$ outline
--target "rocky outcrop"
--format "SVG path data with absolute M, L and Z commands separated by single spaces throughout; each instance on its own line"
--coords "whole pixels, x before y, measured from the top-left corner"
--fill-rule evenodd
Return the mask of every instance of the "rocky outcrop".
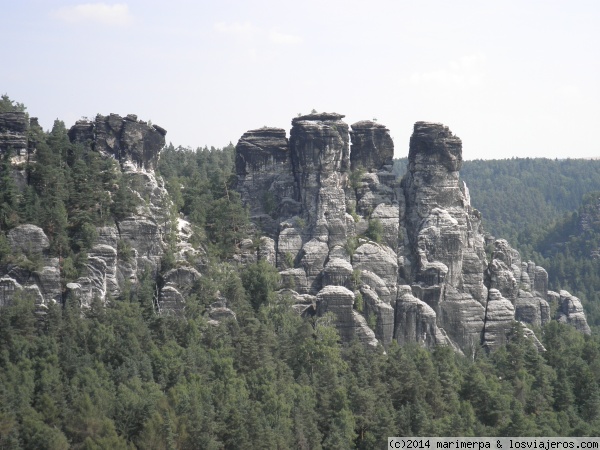
M 0 304 L 10 304 L 15 293 L 24 289 L 34 296 L 37 303 L 42 305 L 52 302 L 62 301 L 62 290 L 60 276 L 59 259 L 50 256 L 48 252 L 50 245 L 48 238 L 42 229 L 32 224 L 24 224 L 13 228 L 6 236 L 11 249 L 11 257 L 5 265 L 0 267 Z
M 467 354 L 482 346 L 491 350 L 503 344 L 515 321 L 538 327 L 550 320 L 547 272 L 531 262 L 522 262 L 519 253 L 504 240 L 487 240 L 495 246 L 489 261 L 485 251 L 486 242 L 480 213 L 471 206 L 467 186 L 458 178 L 462 162 L 462 142 L 445 125 L 417 121 L 410 143 L 408 170 L 400 183 L 392 173 L 393 143 L 386 127 L 373 121 L 360 121 L 348 128 L 340 113 L 316 113 L 293 118 L 289 141 L 282 129 L 266 128 L 246 132 L 237 144 L 236 161 L 238 188 L 250 210 L 254 224 L 274 246 L 267 254 L 275 255 L 274 265 L 280 270 L 282 291 L 304 312 L 311 311 L 321 316 L 331 312 L 343 342 L 357 338 L 373 346 L 372 335 L 386 347 L 394 340 L 400 343 L 417 342 L 425 346 L 448 345 Z M 572 324 L 585 332 L 584 319 L 574 302 L 561 298 L 561 320 Z M 316 296 L 316 310 L 307 305 L 305 298 Z
M 237 188 L 241 195 L 242 201 L 249 209 L 251 219 L 260 226 L 263 232 L 268 232 L 272 237 L 276 237 L 280 217 L 294 215 L 299 212 L 299 205 L 294 200 L 294 183 L 291 167 L 291 159 L 288 140 L 284 129 L 274 128 L 263 128 L 246 132 L 240 139 L 236 148 L 236 157 L 235 164 L 238 181 Z
M 557 314 L 557 319 L 559 322 L 568 324 L 574 326 L 579 331 L 585 334 L 591 334 L 591 329 L 587 323 L 581 302 L 577 297 L 573 296 L 567 291 L 561 290 L 559 294 L 559 302 Z
M 122 117 L 116 114 L 105 116 L 97 115 L 94 121 L 80 120 L 67 132 L 71 141 L 85 145 L 105 156 L 118 159 L 123 178 L 139 201 L 135 213 L 116 222 L 112 225 L 97 228 L 98 236 L 96 243 L 88 253 L 87 274 L 79 279 L 70 288 L 83 304 L 87 304 L 95 295 L 105 302 L 108 296 L 115 298 L 121 294 L 126 286 L 135 288 L 141 276 L 147 273 L 157 276 L 166 244 L 165 239 L 171 227 L 170 209 L 171 202 L 161 177 L 157 176 L 154 170 L 158 162 L 159 154 L 165 143 L 165 130 L 158 126 L 139 120 L 132 114 Z M 184 307 L 182 294 L 174 284 L 166 283 L 156 299 L 158 310 L 180 312 Z M 185 237 L 190 237 L 191 233 L 183 233 L 184 225 L 178 235 L 181 239 L 179 260 L 185 261 L 185 252 L 196 253 L 194 249 L 185 245 Z
M 150 125 L 146 122 L 137 119 L 136 115 L 130 114 L 123 118 L 115 113 L 105 116 L 98 114 L 93 122 L 85 120 L 79 121 L 69 130 L 69 137 L 72 141 L 90 145 L 98 152 L 115 157 L 122 164 L 128 161 L 139 167 L 149 170 L 155 169 L 157 164 L 160 150 L 164 147 L 166 131 L 157 125 Z
M 26 113 L 14 111 L 15 112 L 0 112 L 0 154 L 10 149 L 18 153 L 25 152 L 28 147 L 27 131 L 29 127 L 29 121 Z
M 350 133 L 352 145 L 352 151 L 350 155 L 351 169 L 355 170 L 359 168 L 367 168 L 373 170 L 381 170 L 384 166 L 393 164 L 394 146 L 388 130 L 385 126 L 373 121 L 360 121 L 352 124 Z

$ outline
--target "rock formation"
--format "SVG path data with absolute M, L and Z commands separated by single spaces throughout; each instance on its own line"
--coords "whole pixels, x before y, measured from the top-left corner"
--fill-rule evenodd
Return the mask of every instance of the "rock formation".
M 0 154 L 10 148 L 19 153 L 25 151 L 28 147 L 27 131 L 29 127 L 29 122 L 25 112 L 13 112 L 6 112 L 0 113 Z
M 137 166 L 149 170 L 155 169 L 157 163 L 160 150 L 164 147 L 166 130 L 156 125 L 150 125 L 146 122 L 138 120 L 136 115 L 130 114 L 123 118 L 115 113 L 105 116 L 98 114 L 93 122 L 85 120 L 78 121 L 69 131 L 69 137 L 72 141 L 90 145 L 98 152 L 115 157 L 122 165 L 126 162 L 131 162 Z
M 258 250 L 251 239 L 241 240 L 235 262 L 243 265 L 262 259 L 279 269 L 282 281 L 279 296 L 291 299 L 299 314 L 324 316 L 335 324 L 344 343 L 356 338 L 371 348 L 386 347 L 394 340 L 401 344 L 418 343 L 425 346 L 448 345 L 460 352 L 470 353 L 482 346 L 491 350 L 503 344 L 517 321 L 534 328 L 549 322 L 551 309 L 557 311 L 556 319 L 590 334 L 580 301 L 566 292 L 548 292 L 548 273 L 533 263 L 521 261 L 520 255 L 505 240 L 485 238 L 480 213 L 470 205 L 468 189 L 458 176 L 462 161 L 462 141 L 443 125 L 417 121 L 410 142 L 407 174 L 399 181 L 392 172 L 393 144 L 388 128 L 373 121 L 360 121 L 349 127 L 337 113 L 315 113 L 294 118 L 288 140 L 285 130 L 267 127 L 246 132 L 236 146 L 237 189 L 260 236 Z M 201 253 L 187 242 L 192 234 L 190 224 L 180 217 L 175 225 L 170 215 L 171 203 L 162 179 L 154 173 L 167 131 L 137 119 L 137 115 L 120 116 L 112 114 L 78 122 L 68 132 L 70 139 L 119 162 L 122 178 L 140 200 L 136 212 L 97 229 L 97 239 L 88 251 L 85 274 L 62 290 L 58 259 L 48 256 L 49 241 L 41 229 L 32 225 L 19 225 L 6 236 L 13 253 L 10 263 L 0 268 L 0 305 L 9 304 L 17 291 L 28 290 L 41 306 L 70 294 L 87 306 L 96 298 L 106 302 L 149 275 L 157 279 L 166 244 L 166 235 L 176 226 L 179 238 L 176 256 L 181 265 L 161 275 L 154 298 L 156 311 L 180 316 L 185 309 L 185 299 L 201 276 L 200 268 L 184 263 L 186 253 Z M 20 113 L 0 113 L 0 149 L 26 149 L 25 154 L 35 154 L 35 144 L 29 140 L 27 130 L 36 125 Z M 236 317 L 219 296 L 206 311 L 211 324 Z M 543 348 L 529 327 L 526 333 L 542 351 Z
M 480 213 L 471 206 L 467 186 L 458 178 L 462 162 L 462 142 L 446 127 L 437 123 L 416 122 L 410 143 L 408 171 L 400 183 L 392 173 L 393 144 L 386 126 L 370 121 L 357 122 L 349 128 L 338 113 L 315 113 L 293 118 L 289 141 L 282 129 L 266 128 L 249 131 L 242 136 L 236 147 L 236 164 L 238 188 L 256 226 L 273 244 L 271 263 L 280 270 L 284 294 L 298 302 L 300 311 L 307 311 L 306 298 L 316 296 L 316 315 L 331 314 L 344 342 L 357 338 L 371 346 L 375 344 L 373 336 L 386 347 L 393 339 L 400 343 L 417 342 L 425 346 L 450 345 L 458 351 L 473 352 L 480 346 L 492 349 L 503 344 L 515 321 L 538 327 L 550 320 L 547 272 L 531 262 L 522 263 L 519 253 L 504 240 L 493 241 L 494 251 L 488 260 Z M 571 295 L 560 293 L 559 319 L 589 333 L 579 301 Z M 526 333 L 542 348 L 530 329 Z
M 96 229 L 96 240 L 88 251 L 82 276 L 63 287 L 61 283 L 59 259 L 49 257 L 49 240 L 41 228 L 33 225 L 21 225 L 8 232 L 7 241 L 13 251 L 8 263 L 0 267 L 0 305 L 10 304 L 18 291 L 29 291 L 40 305 L 63 300 L 69 295 L 86 307 L 95 299 L 105 302 L 118 297 L 126 290 L 135 288 L 145 276 L 159 282 L 154 296 L 155 308 L 159 313 L 181 315 L 185 308 L 185 298 L 194 287 L 201 273 L 186 262 L 190 252 L 201 266 L 200 249 L 196 249 L 188 242 L 192 234 L 190 224 L 180 218 L 174 225 L 170 213 L 172 204 L 161 178 L 155 174 L 160 151 L 164 147 L 166 130 L 138 119 L 135 115 L 122 116 L 111 114 L 107 116 L 97 115 L 93 121 L 80 120 L 67 132 L 71 141 L 85 146 L 106 158 L 116 159 L 119 163 L 115 168 L 121 172 L 121 179 L 138 199 L 138 205 L 132 214 Z M 28 133 L 33 126 L 36 131 L 41 131 L 35 118 L 28 123 L 25 113 L 0 113 L 0 152 L 9 149 L 25 152 L 26 161 L 35 161 L 35 133 Z M 158 277 L 162 258 L 166 248 L 166 237 L 172 226 L 177 226 L 178 239 L 175 257 L 179 264 L 176 268 Z M 216 301 L 208 315 L 213 323 L 234 314 Z M 275 246 L 272 240 L 265 238 L 261 240 L 261 257 L 275 262 Z M 13 168 L 18 171 L 22 156 L 19 152 L 13 158 Z

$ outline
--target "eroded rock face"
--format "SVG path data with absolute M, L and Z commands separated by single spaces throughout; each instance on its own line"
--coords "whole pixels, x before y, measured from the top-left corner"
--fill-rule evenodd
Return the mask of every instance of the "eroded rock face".
M 69 131 L 69 138 L 74 142 L 91 145 L 98 152 L 113 156 L 123 164 L 128 161 L 147 170 L 155 169 L 157 164 L 160 150 L 164 147 L 166 131 L 157 125 L 150 125 L 146 122 L 138 120 L 136 115 L 130 114 L 123 118 L 115 113 L 105 116 L 98 114 L 93 122 L 85 120 L 77 122 Z
M 576 329 L 585 334 L 591 334 L 591 330 L 587 322 L 580 300 L 576 297 L 572 296 L 568 291 L 562 290 L 559 292 L 560 298 L 559 309 L 557 312 L 557 320 L 560 322 L 569 324 L 575 327 Z
M 18 112 L 0 112 L 0 154 L 10 149 L 18 153 L 20 153 L 27 150 L 28 144 L 27 131 L 29 127 L 29 122 L 25 112 Z
M 246 132 L 240 139 L 236 147 L 236 158 L 235 162 L 238 181 L 237 188 L 241 195 L 243 203 L 249 208 L 252 220 L 260 225 L 262 230 L 275 237 L 277 233 L 278 219 L 282 214 L 298 212 L 298 207 L 294 205 L 294 183 L 291 167 L 291 159 L 288 140 L 284 129 L 274 128 L 263 128 Z
M 114 298 L 120 295 L 125 287 L 135 289 L 142 275 L 157 277 L 166 244 L 165 239 L 170 228 L 171 219 L 169 213 L 171 202 L 161 177 L 157 176 L 154 171 L 158 161 L 160 150 L 164 147 L 166 131 L 160 127 L 140 120 L 133 114 L 122 117 L 116 114 L 97 115 L 94 121 L 79 121 L 67 132 L 71 141 L 85 145 L 107 157 L 115 157 L 119 162 L 123 177 L 139 200 L 136 212 L 109 226 L 97 228 L 98 236 L 96 243 L 89 252 L 87 265 L 88 273 L 74 283 L 71 289 L 85 306 L 95 296 L 104 302 L 108 296 Z M 186 289 L 172 283 L 166 283 L 158 297 L 158 309 L 167 313 L 173 312 L 177 314 L 184 308 L 182 292 Z M 192 235 L 185 232 L 185 223 L 178 224 L 179 249 L 181 254 L 175 255 L 184 263 L 186 252 L 196 252 L 184 241 Z
M 486 241 L 479 212 L 471 206 L 467 187 L 459 178 L 462 156 L 462 141 L 443 124 L 416 122 L 410 143 L 408 171 L 400 184 L 392 172 L 393 143 L 386 127 L 372 121 L 356 122 L 349 131 L 340 113 L 314 113 L 293 119 L 289 142 L 281 129 L 265 128 L 244 133 L 237 146 L 236 164 L 239 190 L 251 210 L 253 223 L 275 244 L 269 252 L 282 277 L 282 292 L 288 292 L 303 314 L 332 312 L 342 340 L 347 342 L 355 338 L 372 343 L 371 332 L 385 347 L 394 339 L 400 343 L 417 342 L 425 346 L 448 345 L 467 354 L 482 346 L 491 350 L 502 345 L 515 320 L 539 327 L 549 321 L 548 276 L 545 270 L 531 262 L 523 263 L 518 252 L 504 240 L 487 240 L 495 246 L 489 262 L 485 252 Z M 561 298 L 561 319 L 585 331 L 584 319 L 575 301 Z M 305 298 L 316 296 L 316 309 L 306 304 Z
M 350 134 L 352 143 L 353 150 L 350 155 L 351 167 L 354 170 L 360 168 L 368 168 L 376 170 L 382 169 L 385 165 L 389 165 L 393 164 L 393 160 L 394 146 L 388 130 L 385 126 L 373 121 L 360 121 L 351 125 L 352 130 Z

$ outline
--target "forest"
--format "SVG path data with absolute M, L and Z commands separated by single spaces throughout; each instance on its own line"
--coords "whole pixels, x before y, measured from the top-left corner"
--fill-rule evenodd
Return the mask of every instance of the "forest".
M 187 299 L 183 318 L 156 314 L 152 299 L 159 279 L 148 275 L 105 306 L 98 301 L 84 309 L 71 295 L 42 311 L 25 291 L 0 311 L 0 449 L 203 449 L 278 448 L 313 449 L 384 448 L 388 436 L 596 436 L 600 434 L 600 300 L 598 296 L 598 254 L 600 170 L 588 161 L 513 160 L 465 162 L 461 175 L 471 190 L 472 204 L 483 212 L 486 228 L 495 236 L 509 238 L 525 258 L 532 258 L 548 270 L 553 289 L 568 289 L 583 300 L 593 333 L 588 337 L 554 320 L 536 332 L 547 350 L 540 353 L 515 322 L 506 345 L 491 353 L 481 350 L 468 357 L 442 346 L 430 351 L 415 345 L 368 350 L 358 342 L 343 346 L 328 316 L 303 319 L 291 308 L 291 299 L 276 295 L 279 273 L 264 261 L 240 266 L 232 259 L 239 239 L 252 233 L 247 213 L 234 189 L 234 147 L 188 149 L 168 145 L 162 152 L 158 168 L 173 201 L 171 216 L 185 215 L 194 227 L 194 245 L 205 248 L 207 264 Z M 27 168 L 27 186 L 20 190 L 11 175 L 11 152 L 5 152 L 0 163 L 0 265 L 37 262 L 11 253 L 5 234 L 20 223 L 40 225 L 50 239 L 50 251 L 61 260 L 61 282 L 64 286 L 79 277 L 98 226 L 128 216 L 139 200 L 122 180 L 116 163 L 69 141 L 65 124 L 57 120 L 50 131 L 30 130 L 37 143 L 37 162 Z M 228 298 L 237 318 L 217 326 L 208 323 L 204 313 L 218 291 Z M 174 235 L 159 268 L 162 274 L 174 265 Z M 25 107 L 2 96 L 0 111 Z

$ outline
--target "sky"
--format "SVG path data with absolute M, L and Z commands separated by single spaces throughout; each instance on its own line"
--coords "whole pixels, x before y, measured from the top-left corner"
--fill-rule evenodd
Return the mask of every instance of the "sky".
M 527 157 L 570 158 L 600 158 L 600 141 L 596 135 L 600 122 L 600 3 L 596 0 L 503 0 L 499 1 L 463 0 L 331 0 L 257 0 L 237 1 L 171 0 L 65 1 L 53 0 L 0 0 L 2 38 L 0 42 L 0 92 L 25 105 L 31 116 L 38 117 L 43 128 L 50 129 L 57 118 L 71 126 L 76 120 L 101 114 L 135 114 L 167 129 L 167 142 L 186 147 L 222 147 L 231 142 L 235 144 L 245 131 L 269 125 L 290 130 L 292 117 L 315 110 L 345 114 L 347 123 L 373 118 L 388 127 L 395 144 L 395 157 L 407 157 L 410 137 L 415 121 L 442 122 L 462 139 L 464 159 Z

